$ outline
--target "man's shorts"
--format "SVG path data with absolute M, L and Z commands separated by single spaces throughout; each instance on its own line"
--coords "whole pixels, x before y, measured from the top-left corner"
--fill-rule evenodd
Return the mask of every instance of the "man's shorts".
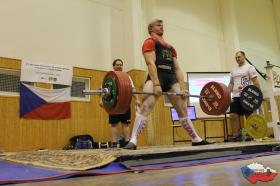
M 109 124 L 113 124 L 112 125 L 119 123 L 119 122 L 127 124 L 130 124 L 131 120 L 131 112 L 130 107 L 129 109 L 125 114 L 113 115 L 109 115 Z
M 252 113 L 254 113 L 243 108 L 240 101 L 240 97 L 235 97 L 234 96 L 233 101 L 230 106 L 230 113 L 235 113 L 239 115 L 247 115 L 247 116 L 251 114 Z
M 168 73 L 164 72 L 158 70 L 158 77 L 160 82 L 161 88 L 163 92 L 167 92 L 173 87 L 171 86 L 178 82 L 176 78 L 176 75 L 172 73 Z M 147 80 L 145 81 L 151 80 L 150 76 L 148 74 Z

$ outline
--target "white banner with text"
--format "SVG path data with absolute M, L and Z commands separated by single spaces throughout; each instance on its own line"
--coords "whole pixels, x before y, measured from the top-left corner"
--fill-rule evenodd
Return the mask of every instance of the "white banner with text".
M 49 64 L 43 63 L 34 63 L 30 61 L 24 60 L 23 60 L 21 64 L 21 74 L 20 81 L 33 82 L 38 82 L 56 84 L 67 85 L 71 86 L 72 85 L 73 67 L 74 66 L 68 65 Z

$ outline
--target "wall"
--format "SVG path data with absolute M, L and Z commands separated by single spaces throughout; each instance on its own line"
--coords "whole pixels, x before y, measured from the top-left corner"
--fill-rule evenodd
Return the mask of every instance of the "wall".
M 275 24 L 277 29 L 278 39 L 278 46 L 280 49 L 280 10 L 279 12 L 280 8 L 280 0 L 272 0 L 273 7 L 273 11 L 275 19 Z
M 141 45 L 148 36 L 146 27 L 149 21 L 155 18 L 163 19 L 165 26 L 165 38 L 178 50 L 178 59 L 184 72 L 223 71 L 230 71 L 235 64 L 234 53 L 238 49 L 245 50 L 249 59 L 263 72 L 264 61 L 269 60 L 274 64 L 280 65 L 279 49 L 280 43 L 280 0 L 139 0 L 27 0 L 23 1 L 9 0 L 0 0 L 0 20 L 1 24 L 0 35 L 0 56 L 21 59 L 29 59 L 35 62 L 62 64 L 71 64 L 75 66 L 75 75 L 83 75 L 92 78 L 96 84 L 92 84 L 91 88 L 99 88 L 106 70 L 111 70 L 111 61 L 116 58 L 121 58 L 125 60 L 125 70 L 129 72 L 140 90 L 145 78 L 145 73 L 141 70 L 146 69 L 141 52 Z M 44 148 L 62 148 L 70 137 L 79 133 L 90 133 L 99 141 L 106 141 L 111 139 L 105 111 L 96 106 L 98 102 L 98 98 L 93 98 L 88 103 L 73 102 L 73 120 L 47 122 L 39 121 L 26 121 L 18 119 L 18 97 L 0 97 L 0 126 L 0 148 L 6 150 L 26 150 Z M 172 129 L 169 114 L 169 108 L 164 106 L 163 99 L 160 99 L 150 117 L 149 123 L 142 135 L 140 141 L 140 145 L 172 144 Z M 1 67 L 20 68 L 20 60 L 1 58 Z M 203 131 L 202 121 L 197 121 L 198 130 Z
M 147 25 L 149 21 L 156 18 L 164 20 L 165 32 L 164 38 L 171 43 L 176 49 L 178 53 L 178 60 L 184 72 L 190 72 L 194 71 L 198 72 L 205 71 L 224 71 L 223 64 L 224 59 L 223 52 L 223 35 L 221 21 L 221 15 L 219 7 L 219 0 L 210 0 L 206 1 L 200 0 L 184 0 L 186 1 L 178 0 L 171 1 L 165 0 L 148 0 L 146 1 L 142 1 L 142 7 L 144 18 L 143 22 Z M 147 30 L 145 26 L 145 32 L 147 37 Z
M 279 20 L 274 13 L 277 8 L 273 6 L 272 1 L 264 0 L 236 0 L 234 5 L 235 5 L 236 14 L 237 20 L 237 24 L 239 32 L 240 49 L 246 51 L 248 59 L 252 61 L 252 62 L 260 71 L 265 72 L 264 66 L 266 65 L 266 61 L 270 61 L 271 63 L 276 65 L 280 65 L 280 61 L 279 34 L 278 30 L 279 24 L 277 26 L 277 20 Z M 262 85 L 266 90 L 266 84 L 262 79 Z M 280 8 L 275 12 L 279 12 Z M 275 70 L 280 72 L 279 70 L 275 69 Z
M 105 110 L 98 106 L 99 100 L 99 96 L 92 96 L 89 102 L 71 101 L 71 118 L 63 120 L 28 120 L 19 118 L 19 96 L 0 96 L 0 149 L 6 151 L 19 151 L 45 149 L 62 149 L 67 143 L 72 136 L 82 134 L 89 134 L 93 137 L 95 141 L 101 141 L 105 142 L 111 140 L 111 131 L 108 122 L 108 115 Z M 173 143 L 172 125 L 169 108 L 164 106 L 163 96 L 156 105 L 148 120 L 147 125 L 140 136 L 138 146 L 152 145 L 167 145 Z M 93 89 L 98 89 L 102 83 L 106 71 L 101 71 L 74 67 L 74 76 L 87 77 L 91 79 L 90 87 Z M 133 70 L 128 72 L 135 83 L 136 90 L 141 90 L 146 76 L 145 71 Z M 0 57 L 0 68 L 4 68 L 20 70 L 21 60 Z M 222 136 L 223 130 L 221 121 L 215 122 L 215 121 L 207 125 L 207 132 L 208 136 L 218 135 Z M 188 140 L 189 138 L 184 130 L 180 127 L 175 130 L 175 139 L 183 139 Z M 203 120 L 198 120 L 193 123 L 197 129 L 199 135 L 203 138 L 205 137 L 204 132 Z M 135 114 L 135 104 L 133 99 L 131 107 L 132 111 L 132 123 L 130 127 L 132 131 Z
M 205 71 L 230 71 L 234 63 L 234 50 L 243 49 L 248 53 L 248 57 L 256 63 L 257 67 L 263 69 L 263 62 L 267 60 L 278 63 L 279 59 L 279 13 L 280 6 L 279 0 L 178 0 L 171 1 L 167 0 L 62 0 L 58 1 L 52 0 L 28 0 L 24 1 L 8 0 L 1 0 L 0 5 L 0 19 L 1 23 L 0 38 L 0 56 L 22 59 L 28 59 L 44 63 L 69 64 L 80 67 L 103 70 L 110 70 L 112 60 L 116 58 L 123 58 L 126 62 L 125 70 L 137 69 L 146 70 L 145 65 L 141 52 L 141 45 L 148 35 L 146 27 L 148 22 L 155 18 L 163 19 L 165 23 L 165 39 L 174 45 L 178 52 L 178 59 L 184 72 Z
M 36 150 L 41 149 L 62 149 L 68 142 L 68 141 L 72 136 L 82 134 L 88 134 L 92 135 L 95 141 L 101 141 L 105 142 L 111 140 L 111 133 L 110 126 L 108 123 L 108 115 L 104 109 L 98 106 L 99 100 L 99 96 L 91 96 L 91 100 L 88 102 L 74 101 L 71 102 L 71 118 L 62 120 L 35 120 L 19 119 L 19 96 L 0 96 L 0 150 L 11 151 Z M 93 89 L 98 89 L 102 83 L 106 72 L 102 71 L 74 67 L 74 76 L 86 77 L 91 79 L 90 87 Z M 0 68 L 16 69 L 20 71 L 21 60 L 0 57 Z M 145 73 L 142 71 L 131 71 L 133 80 L 136 81 L 135 77 L 140 80 L 143 79 Z M 145 135 L 139 139 L 140 145 L 147 145 L 146 141 L 143 139 Z M 140 89 L 140 81 L 135 83 L 136 88 Z M 132 106 L 132 113 L 135 113 L 135 108 Z M 134 114 L 132 118 L 134 121 Z
M 125 30 L 132 25 L 131 20 L 125 20 L 125 17 L 129 17 L 130 12 L 123 9 L 130 3 L 130 0 L 62 0 L 58 1 L 54 0 L 28 0 L 24 1 L 10 0 L 2 0 L 0 3 L 0 20 L 1 24 L 0 37 L 0 56 L 22 59 L 28 59 L 45 63 L 62 64 L 70 64 L 81 67 L 104 70 L 110 70 L 112 60 L 116 58 L 121 58 L 125 60 L 132 59 L 133 52 L 130 46 L 130 41 L 126 39 Z M 133 61 L 127 61 L 126 70 L 133 68 Z
M 279 0 L 210 0 L 206 1 L 200 0 L 176 0 L 172 1 L 166 0 L 143 0 L 142 3 L 142 25 L 147 25 L 149 21 L 158 18 L 164 20 L 165 32 L 164 38 L 176 47 L 178 54 L 178 59 L 184 72 L 199 72 L 222 71 L 231 71 L 236 64 L 234 57 L 234 53 L 239 50 L 244 50 L 247 54 L 248 59 L 261 71 L 265 72 L 264 66 L 268 60 L 272 63 L 278 65 L 280 64 L 279 20 L 280 4 Z M 260 80 L 265 94 L 267 88 L 264 80 Z M 146 26 L 142 30 L 144 38 L 148 37 Z

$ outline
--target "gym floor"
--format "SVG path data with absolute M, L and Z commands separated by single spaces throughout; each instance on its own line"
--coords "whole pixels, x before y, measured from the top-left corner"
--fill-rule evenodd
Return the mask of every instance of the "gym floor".
M 275 155 L 273 156 L 267 156 L 253 159 L 222 163 L 198 166 L 183 168 L 176 168 L 163 170 L 151 171 L 146 171 L 142 173 L 128 173 L 109 175 L 77 177 L 55 181 L 41 182 L 21 184 L 19 186 L 58 186 L 62 185 L 73 186 L 87 186 L 100 185 L 104 186 L 108 185 L 121 186 L 127 185 L 140 186 L 174 186 L 176 185 L 181 186 L 185 185 L 196 186 L 238 186 L 240 185 L 245 186 L 254 185 L 263 186 L 261 185 L 270 186 L 280 186 L 280 175 L 276 176 L 273 181 L 267 182 L 257 182 L 256 184 L 252 184 L 242 176 L 241 167 L 248 165 L 254 162 L 264 165 L 264 167 L 269 167 L 277 171 L 279 175 L 280 169 L 280 155 Z

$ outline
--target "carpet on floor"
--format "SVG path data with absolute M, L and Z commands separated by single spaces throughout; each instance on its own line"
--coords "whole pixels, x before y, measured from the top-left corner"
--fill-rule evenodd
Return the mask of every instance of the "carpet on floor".
M 34 151 L 30 151 L 10 153 L 0 157 L 3 161 L 4 160 L 25 165 L 36 166 L 44 168 L 64 170 L 81 170 L 79 171 L 91 169 L 103 166 L 108 164 L 116 160 L 117 156 L 115 151 L 112 151 L 104 149 L 96 149 L 94 150 L 52 150 Z
M 252 154 L 233 156 L 215 158 L 195 160 L 189 161 L 177 162 L 157 164 L 151 164 L 136 166 L 129 166 L 124 163 L 126 162 L 113 162 L 107 165 L 97 168 L 87 170 L 79 171 L 72 171 L 58 170 L 50 169 L 19 164 L 12 162 L 4 160 L 0 161 L 0 184 L 23 183 L 30 182 L 47 181 L 61 179 L 69 178 L 75 176 L 96 175 L 100 175 L 117 174 L 127 172 L 135 172 L 149 170 L 161 170 L 165 169 L 185 167 L 206 165 L 211 164 L 234 161 L 244 160 L 251 159 L 259 157 L 267 156 L 280 155 L 280 151 L 276 152 L 271 152 Z

